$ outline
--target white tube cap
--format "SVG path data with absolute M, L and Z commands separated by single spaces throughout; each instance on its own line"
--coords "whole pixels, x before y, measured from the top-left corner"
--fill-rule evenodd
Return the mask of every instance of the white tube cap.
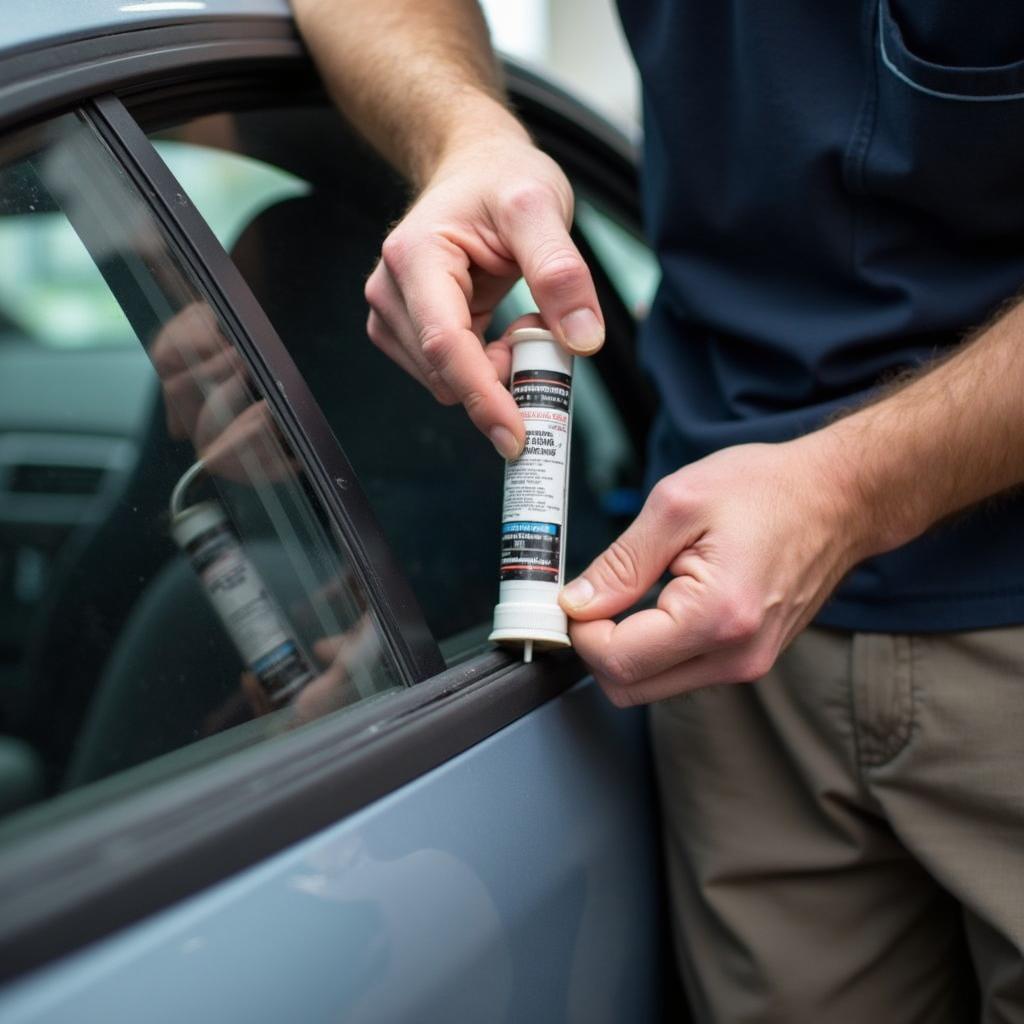
M 509 335 L 510 342 L 514 343 L 524 341 L 543 341 L 558 344 L 553 333 L 544 328 L 530 326 L 518 328 Z M 567 357 L 571 359 L 571 355 Z
M 488 639 L 496 643 L 533 641 L 538 644 L 556 647 L 567 647 L 572 645 L 567 631 L 568 623 L 567 616 L 558 605 L 533 602 L 519 602 L 506 600 L 496 606 L 494 616 L 494 628 Z

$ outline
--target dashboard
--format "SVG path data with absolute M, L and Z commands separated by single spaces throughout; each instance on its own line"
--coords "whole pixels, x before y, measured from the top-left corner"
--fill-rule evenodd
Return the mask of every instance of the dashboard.
M 124 486 L 138 459 L 140 441 L 151 418 L 157 390 L 154 370 L 139 345 L 104 349 L 60 350 L 29 343 L 0 339 L 0 671 L 9 671 L 20 658 L 33 612 L 44 594 L 62 549 L 75 531 L 98 521 Z

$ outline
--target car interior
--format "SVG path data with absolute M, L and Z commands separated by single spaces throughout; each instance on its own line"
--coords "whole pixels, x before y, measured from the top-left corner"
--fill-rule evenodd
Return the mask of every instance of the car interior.
M 140 339 L 111 293 L 112 266 L 96 266 L 29 158 L 0 168 L 0 257 L 19 270 L 0 290 L 0 816 L 166 754 L 256 717 L 239 692 L 243 664 L 168 531 L 167 496 L 196 456 L 194 444 L 169 430 L 173 416 L 147 352 L 153 336 Z M 402 185 L 325 105 L 204 116 L 154 133 L 154 143 L 230 254 L 306 379 L 350 462 L 449 662 L 483 648 L 496 595 L 502 463 L 458 408 L 444 408 L 367 342 L 362 288 L 387 229 L 408 202 Z M 599 371 L 586 364 L 578 370 L 571 478 L 568 571 L 574 574 L 613 539 L 638 506 L 643 458 Z M 332 586 L 330 557 L 311 557 L 319 577 L 296 584 L 293 549 L 323 546 L 313 525 L 292 546 L 285 534 L 316 505 L 296 498 L 277 520 L 263 512 L 243 481 L 216 481 L 246 549 L 277 601 L 310 647 L 325 634 L 313 595 Z M 495 316 L 492 337 L 529 306 L 528 292 L 518 286 Z M 327 709 L 396 684 L 386 665 L 378 669 L 385 679 Z M 601 214 L 590 212 L 597 228 L 580 242 L 599 249 Z M 350 605 L 359 588 L 348 579 L 342 588 Z M 610 275 L 597 281 L 611 303 Z M 357 612 L 350 607 L 335 618 L 350 623 Z

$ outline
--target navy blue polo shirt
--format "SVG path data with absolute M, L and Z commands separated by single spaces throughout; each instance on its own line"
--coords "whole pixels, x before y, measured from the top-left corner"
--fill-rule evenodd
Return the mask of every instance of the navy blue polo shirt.
M 814 429 L 906 367 L 915 367 L 960 340 L 970 327 L 981 324 L 1024 285 L 1024 3 L 987 0 L 983 5 L 927 0 L 620 0 L 621 15 L 642 75 L 645 131 L 643 185 L 646 225 L 664 275 L 641 339 L 641 356 L 660 391 L 662 406 L 651 441 L 652 480 L 724 446 L 755 441 L 782 441 Z M 968 629 L 1024 622 L 1024 498 L 1003 496 L 941 525 L 920 539 L 857 567 L 818 616 L 819 623 L 850 629 L 891 632 Z

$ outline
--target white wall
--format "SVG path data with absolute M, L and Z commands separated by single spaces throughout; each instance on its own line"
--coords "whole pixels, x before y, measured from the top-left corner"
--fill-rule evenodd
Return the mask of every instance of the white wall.
M 503 51 L 538 64 L 544 60 L 548 51 L 548 12 L 549 0 L 480 0 L 487 18 L 495 45 Z
M 611 120 L 624 127 L 636 126 L 639 107 L 637 76 L 623 36 L 613 0 L 482 0 L 496 46 L 502 50 L 537 65 L 542 71 L 563 82 Z

